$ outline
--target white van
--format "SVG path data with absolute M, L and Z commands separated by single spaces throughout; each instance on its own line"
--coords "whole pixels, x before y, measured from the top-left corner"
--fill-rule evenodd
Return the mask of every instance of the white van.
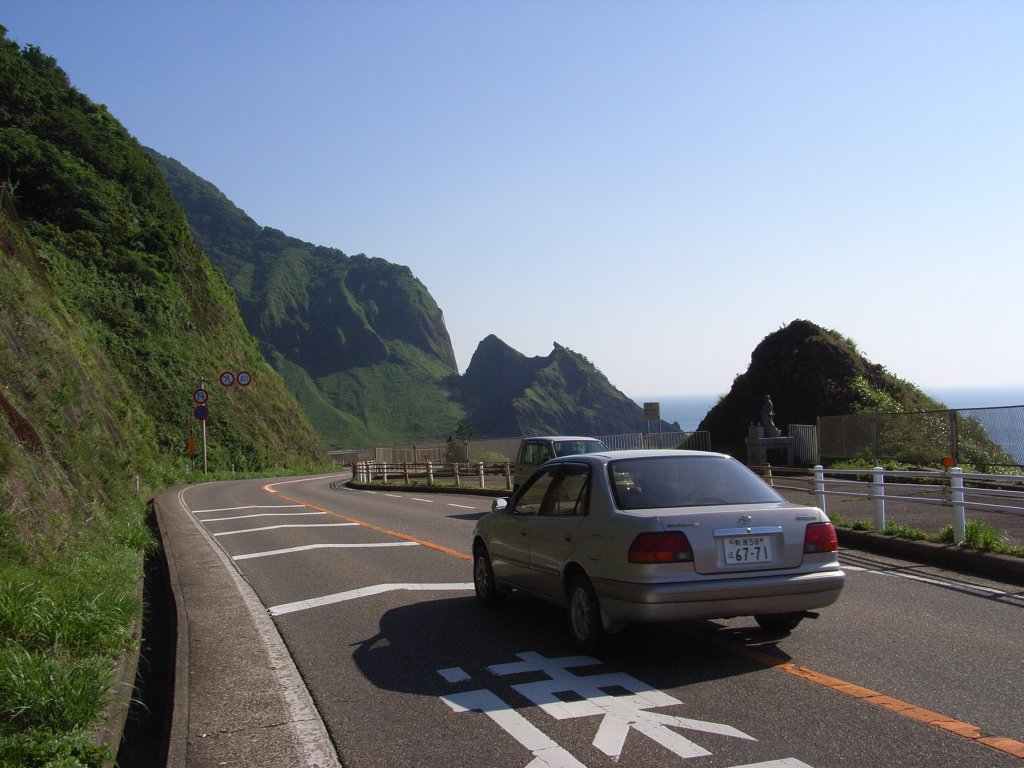
M 523 439 L 519 448 L 513 472 L 513 488 L 517 487 L 539 466 L 550 459 L 563 456 L 601 452 L 608 450 L 607 446 L 596 438 L 584 436 L 537 436 Z

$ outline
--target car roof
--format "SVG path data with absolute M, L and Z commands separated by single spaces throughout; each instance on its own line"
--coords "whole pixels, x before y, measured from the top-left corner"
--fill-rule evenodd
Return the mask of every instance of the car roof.
M 587 454 L 583 456 L 592 459 L 603 459 L 607 461 L 627 459 L 681 457 L 696 457 L 733 458 L 725 454 L 714 452 L 695 450 L 673 449 L 629 449 L 627 450 L 610 450 Z M 573 457 L 562 457 L 552 461 L 563 461 L 569 459 L 580 459 L 581 455 Z

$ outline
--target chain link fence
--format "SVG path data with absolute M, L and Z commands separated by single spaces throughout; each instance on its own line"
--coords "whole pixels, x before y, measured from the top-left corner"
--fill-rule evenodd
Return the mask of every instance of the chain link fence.
M 869 413 L 822 417 L 818 421 L 818 447 L 821 462 L 831 462 L 839 460 L 892 461 L 908 464 L 939 467 L 951 460 L 954 465 L 996 469 L 1021 468 L 1024 463 L 1024 406 L 1010 406 L 907 413 Z

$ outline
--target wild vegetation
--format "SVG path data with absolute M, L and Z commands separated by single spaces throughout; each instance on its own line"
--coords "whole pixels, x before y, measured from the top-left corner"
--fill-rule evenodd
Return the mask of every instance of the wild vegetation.
M 211 468 L 264 471 L 315 466 L 321 461 L 321 444 L 288 391 L 244 328 L 232 291 L 199 249 L 157 166 L 108 111 L 76 91 L 54 60 L 32 46 L 21 50 L 0 27 L 0 289 L 0 765 L 99 765 L 105 749 L 93 743 L 93 731 L 105 703 L 114 695 L 111 674 L 116 660 L 135 642 L 131 628 L 141 615 L 137 589 L 144 550 L 156 545 L 145 520 L 147 491 L 190 479 L 187 439 L 194 426 L 192 393 L 204 376 L 209 384 L 208 458 Z M 222 390 L 215 380 L 221 370 L 251 371 L 253 385 Z

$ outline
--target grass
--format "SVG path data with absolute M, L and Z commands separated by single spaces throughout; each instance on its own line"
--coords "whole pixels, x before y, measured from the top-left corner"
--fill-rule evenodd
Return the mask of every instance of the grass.
M 131 628 L 142 613 L 137 591 L 141 552 L 156 545 L 140 514 L 130 522 L 100 521 L 72 532 L 58 545 L 29 557 L 3 558 L 0 571 L 0 766 L 97 767 L 112 759 L 107 748 L 92 744 L 93 730 L 112 689 L 114 667 L 135 641 Z

